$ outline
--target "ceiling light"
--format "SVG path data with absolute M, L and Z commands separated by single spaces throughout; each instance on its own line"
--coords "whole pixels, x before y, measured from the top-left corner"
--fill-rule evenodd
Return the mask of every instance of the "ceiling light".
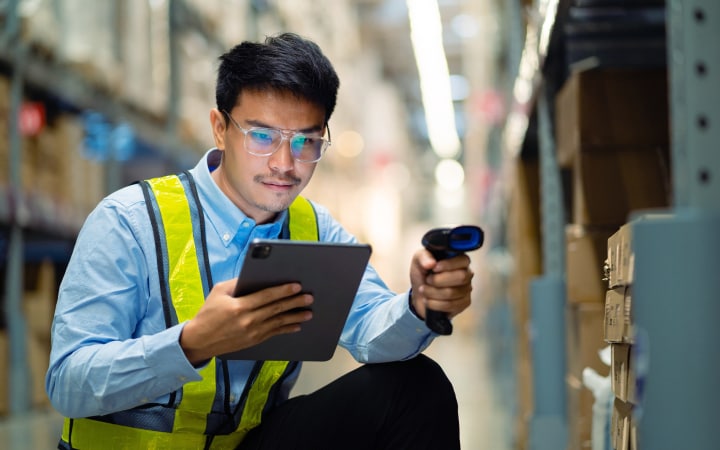
M 419 75 L 422 98 L 430 143 L 436 154 L 442 158 L 451 158 L 457 156 L 460 150 L 460 142 L 455 121 L 455 114 L 451 91 L 451 85 L 448 67 L 443 45 L 442 32 L 442 25 L 437 0 L 407 0 L 408 13 L 410 22 L 411 38 Z

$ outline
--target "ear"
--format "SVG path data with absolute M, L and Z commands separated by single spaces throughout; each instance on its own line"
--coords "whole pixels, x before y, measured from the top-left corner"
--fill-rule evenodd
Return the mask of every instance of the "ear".
M 210 112 L 210 120 L 215 146 L 220 150 L 225 150 L 225 138 L 226 124 L 224 114 L 214 107 Z

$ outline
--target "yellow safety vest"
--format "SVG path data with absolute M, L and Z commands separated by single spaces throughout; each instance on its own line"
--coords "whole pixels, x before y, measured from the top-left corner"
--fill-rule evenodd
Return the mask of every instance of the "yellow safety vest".
M 115 424 L 110 415 L 96 418 L 65 419 L 62 437 L 63 444 L 73 449 L 83 450 L 158 449 L 189 450 L 194 449 L 231 449 L 236 447 L 250 430 L 258 425 L 271 390 L 288 368 L 288 361 L 258 361 L 253 372 L 256 376 L 246 385 L 245 400 L 238 426 L 230 434 L 206 435 L 207 418 L 216 396 L 216 385 L 224 379 L 216 376 L 218 360 L 214 357 L 200 372 L 202 380 L 185 384 L 181 390 L 181 402 L 174 404 L 178 393 L 172 394 L 168 407 L 174 409 L 171 430 L 144 429 L 140 418 L 130 426 Z M 148 180 L 141 183 L 155 233 L 166 326 L 189 320 L 198 312 L 211 288 L 212 281 L 205 242 L 203 214 L 193 179 L 189 172 Z M 299 196 L 289 208 L 288 228 L 285 234 L 295 240 L 318 240 L 317 218 L 310 202 Z M 133 410 L 123 412 L 125 422 L 132 421 Z

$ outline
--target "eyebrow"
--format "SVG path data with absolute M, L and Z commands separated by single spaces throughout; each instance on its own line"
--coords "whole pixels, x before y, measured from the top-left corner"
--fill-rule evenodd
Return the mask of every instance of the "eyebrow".
M 309 133 L 316 132 L 318 133 L 322 131 L 322 125 L 317 125 L 310 127 L 302 129 L 292 129 L 292 130 L 275 127 L 257 120 L 245 120 L 245 123 L 252 127 L 274 128 L 283 131 L 290 131 L 298 133 Z

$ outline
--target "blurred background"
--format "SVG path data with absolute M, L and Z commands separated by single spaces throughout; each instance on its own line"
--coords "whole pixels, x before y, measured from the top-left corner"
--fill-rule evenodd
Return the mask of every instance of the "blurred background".
M 0 438 L 14 448 L 54 448 L 62 421 L 50 407 L 42 385 L 49 351 L 49 331 L 57 288 L 82 221 L 104 195 L 131 182 L 192 167 L 213 142 L 209 126 L 218 56 L 242 40 L 258 40 L 281 31 L 292 31 L 316 41 L 333 62 L 341 80 L 337 109 L 330 121 L 333 142 L 305 195 L 327 206 L 346 228 L 374 247 L 373 263 L 394 290 L 406 290 L 409 256 L 419 247 L 421 235 L 430 228 L 471 222 L 485 229 L 485 246 L 471 255 L 476 276 L 472 309 L 456 319 L 454 336 L 438 338 L 429 352 L 443 365 L 456 387 L 459 400 L 463 449 L 564 448 L 562 444 L 532 442 L 543 429 L 546 436 L 561 436 L 568 449 L 591 448 L 593 392 L 583 384 L 582 370 L 588 366 L 607 381 L 612 367 L 597 354 L 610 343 L 628 346 L 628 339 L 612 340 L 604 318 L 607 281 L 608 241 L 636 210 L 670 207 L 674 188 L 671 174 L 667 66 L 666 1 L 662 0 L 113 0 L 0 0 L 0 253 L 3 307 L 0 341 Z M 530 312 L 532 281 L 547 274 L 561 279 L 554 301 L 556 339 L 548 354 L 530 351 L 539 329 Z M 311 391 L 355 365 L 341 350 L 329 364 L 308 364 L 295 392 Z M 610 416 L 623 418 L 613 430 L 612 448 L 624 448 L 615 436 L 631 436 L 631 420 L 609 401 L 604 433 L 610 446 Z M 613 396 L 630 405 L 635 400 L 626 394 Z

